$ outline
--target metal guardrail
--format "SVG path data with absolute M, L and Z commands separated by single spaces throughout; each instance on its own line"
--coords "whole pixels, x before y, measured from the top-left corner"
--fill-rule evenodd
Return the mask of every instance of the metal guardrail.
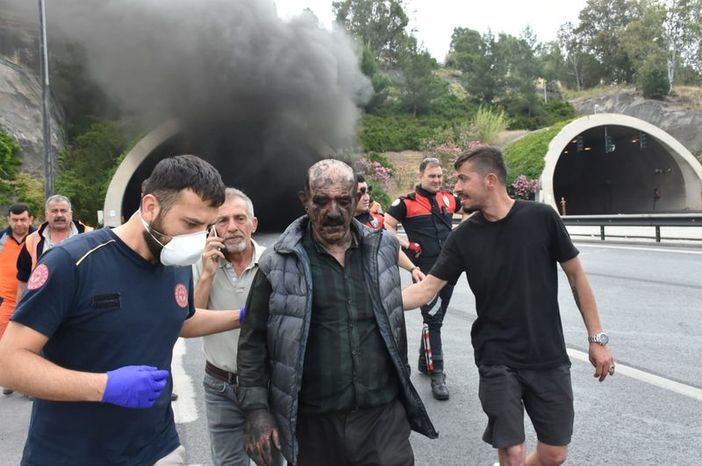
M 584 215 L 580 216 L 568 215 L 560 217 L 566 225 L 579 226 L 600 226 L 600 239 L 604 241 L 606 238 L 606 226 L 615 227 L 645 227 L 650 226 L 655 228 L 655 238 L 657 242 L 661 242 L 661 227 L 702 227 L 702 213 L 666 213 L 660 214 L 628 214 L 606 215 Z M 461 216 L 454 216 L 453 220 L 454 226 L 459 224 L 461 220 Z M 608 235 L 611 237 L 619 237 L 622 235 Z M 626 235 L 627 237 L 632 238 L 632 235 Z M 650 236 L 640 238 L 652 238 Z
M 660 227 L 702 227 L 702 214 L 680 214 L 671 213 L 667 214 L 629 214 L 607 215 L 562 216 L 562 220 L 566 225 L 589 226 L 600 226 L 600 239 L 605 241 L 606 235 L 605 227 L 609 226 L 629 226 L 640 227 L 651 226 L 655 228 L 655 236 L 656 242 L 661 242 Z

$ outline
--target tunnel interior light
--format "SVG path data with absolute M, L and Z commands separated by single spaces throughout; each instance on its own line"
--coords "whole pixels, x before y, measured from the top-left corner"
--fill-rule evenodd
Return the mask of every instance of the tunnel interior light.
M 605 125 L 604 130 L 605 155 L 606 154 L 611 153 L 615 151 L 616 149 L 616 145 L 615 145 L 613 137 L 608 134 L 608 129 Z
M 588 146 L 587 146 L 582 149 L 585 151 L 591 151 L 592 149 L 592 147 Z
M 639 141 L 639 140 L 635 138 L 634 138 L 629 142 L 634 143 L 640 142 Z

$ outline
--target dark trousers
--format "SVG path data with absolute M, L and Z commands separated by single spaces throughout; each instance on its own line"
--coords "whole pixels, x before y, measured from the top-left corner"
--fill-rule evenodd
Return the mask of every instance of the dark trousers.
M 398 399 L 379 407 L 317 415 L 299 414 L 297 424 L 297 436 L 300 448 L 296 466 L 414 466 L 414 455 L 409 440 L 411 429 L 409 425 L 404 407 Z
M 426 305 L 420 308 L 424 323 L 428 325 L 434 370 L 443 371 L 443 354 L 441 334 L 441 330 L 444 318 L 452 296 L 454 286 L 448 283 L 434 299 Z M 421 255 L 416 261 L 423 273 L 428 274 L 438 257 L 424 258 Z M 424 340 L 420 337 L 420 356 L 424 357 Z

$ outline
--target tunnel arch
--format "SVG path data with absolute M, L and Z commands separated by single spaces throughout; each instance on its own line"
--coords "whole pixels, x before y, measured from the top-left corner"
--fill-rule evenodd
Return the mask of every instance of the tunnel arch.
M 123 212 L 123 203 L 130 181 L 149 155 L 178 134 L 179 127 L 176 121 L 170 120 L 149 133 L 136 144 L 127 154 L 121 162 L 111 180 L 106 193 L 103 215 L 105 226 L 114 227 L 118 226 L 126 221 L 125 216 L 134 212 Z
M 566 200 L 568 215 L 702 211 L 702 166 L 684 146 L 665 131 L 645 121 L 623 114 L 595 114 L 580 118 L 566 125 L 549 144 L 541 179 L 541 200 L 559 210 L 561 198 Z
M 259 231 L 281 231 L 296 217 L 304 213 L 297 194 L 303 186 L 308 167 L 322 158 L 333 156 L 333 150 L 322 140 L 310 143 L 303 137 L 290 134 L 282 145 L 279 138 L 268 137 L 267 130 L 257 121 L 220 124 L 185 125 L 176 119 L 163 124 L 146 135 L 128 152 L 118 167 L 108 187 L 105 198 L 103 216 L 104 225 L 112 227 L 121 225 L 138 209 L 142 182 L 148 177 L 157 163 L 164 158 L 180 154 L 191 154 L 196 155 L 211 163 L 220 173 L 225 184 L 242 190 L 252 199 L 259 226 Z

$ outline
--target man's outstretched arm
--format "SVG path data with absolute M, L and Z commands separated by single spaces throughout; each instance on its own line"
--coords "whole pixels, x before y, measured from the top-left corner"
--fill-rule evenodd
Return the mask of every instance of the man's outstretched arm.
M 403 307 L 405 310 L 409 310 L 417 308 L 429 302 L 446 285 L 447 281 L 440 279 L 433 275 L 429 274 L 425 279 L 402 290 Z

